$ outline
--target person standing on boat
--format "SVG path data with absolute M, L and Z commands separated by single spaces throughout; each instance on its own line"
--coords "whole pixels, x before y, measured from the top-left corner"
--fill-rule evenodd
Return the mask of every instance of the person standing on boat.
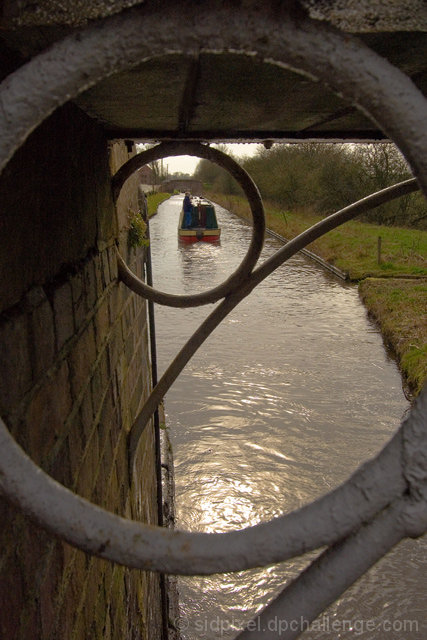
M 184 219 L 184 225 L 187 229 L 188 228 L 192 226 L 192 206 L 189 192 L 186 192 L 185 195 L 183 203 Z

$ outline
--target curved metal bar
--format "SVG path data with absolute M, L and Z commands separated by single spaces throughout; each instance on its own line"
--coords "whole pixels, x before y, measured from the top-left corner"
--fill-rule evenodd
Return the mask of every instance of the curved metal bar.
M 176 356 L 152 391 L 132 426 L 129 437 L 130 464 L 132 465 L 140 438 L 146 425 L 157 407 L 175 380 L 197 350 L 226 316 L 263 280 L 288 259 L 301 249 L 327 232 L 363 213 L 375 207 L 419 189 L 417 180 L 413 178 L 384 189 L 368 196 L 331 215 L 317 223 L 291 240 L 255 270 L 251 274 L 238 290 L 220 303 L 202 323 Z M 139 280 L 135 277 L 126 279 L 126 283 L 134 292 L 139 293 Z
M 251 622 L 243 632 L 239 633 L 235 640 L 293 640 L 309 628 L 309 624 L 327 607 L 338 599 L 343 593 L 349 587 L 386 553 L 406 536 L 405 522 L 402 518 L 406 505 L 405 500 L 399 499 L 371 522 L 352 535 L 328 549 L 306 569 L 287 587 L 258 615 Z
M 295 19 L 275 2 L 261 8 L 256 3 L 245 6 L 245 13 L 237 13 L 218 0 L 207 3 L 202 14 L 197 4 L 183 3 L 180 9 L 182 27 L 178 32 L 172 28 L 176 7 L 174 2 L 166 0 L 160 4 L 151 3 L 74 35 L 55 45 L 7 78 L 0 87 L 0 166 L 1 170 L 34 128 L 57 107 L 108 75 L 153 57 L 174 51 L 188 53 L 199 52 L 206 41 L 210 51 L 237 51 L 251 56 L 255 52 L 269 62 L 291 68 L 324 81 L 373 117 L 403 151 L 423 189 L 427 194 L 427 158 L 424 152 L 427 145 L 427 112 L 423 95 L 405 75 L 355 39 L 304 18 Z M 286 517 L 286 527 L 275 521 L 246 531 L 212 535 L 173 533 L 123 520 L 82 500 L 50 479 L 22 453 L 2 423 L 2 466 L 1 485 L 7 495 L 46 527 L 83 549 L 129 565 L 182 573 L 206 573 L 245 568 L 259 563 L 268 564 L 267 557 L 283 558 L 287 555 L 282 548 L 286 542 L 300 553 L 314 546 L 326 544 L 349 532 L 338 511 L 329 512 L 324 506 L 333 503 L 332 493 L 325 498 L 317 521 L 317 502 L 301 511 Z M 379 481 L 381 494 L 402 483 L 400 469 Z M 362 518 L 360 506 L 356 505 L 358 519 Z M 316 532 L 307 530 L 316 521 Z M 373 466 L 370 477 L 374 477 L 377 469 Z M 398 447 L 394 439 L 389 449 Z M 37 487 L 44 491 L 37 497 Z M 424 437 L 425 424 L 419 436 Z
M 131 567 L 180 574 L 207 574 L 245 569 L 275 563 L 340 540 L 374 516 L 399 496 L 408 495 L 416 506 L 412 515 L 408 508 L 405 517 L 405 535 L 414 536 L 421 534 L 426 523 L 425 478 L 422 474 L 422 464 L 426 451 L 427 409 L 427 385 L 400 430 L 378 456 L 360 468 L 342 485 L 332 492 L 297 511 L 242 530 L 219 534 L 193 533 L 174 531 L 123 519 L 90 503 L 59 484 L 38 468 L 16 443 L 0 418 L 0 486 L 4 494 L 28 515 L 54 534 L 83 550 Z M 420 504 L 423 520 L 417 519 Z M 409 456 L 403 455 L 408 450 Z
M 217 534 L 180 532 L 124 519 L 97 506 L 78 496 L 54 480 L 33 463 L 14 440 L 0 418 L 0 487 L 4 495 L 44 528 L 82 550 L 131 567 L 178 574 L 208 574 L 239 570 L 274 563 L 334 542 L 351 532 L 360 522 L 373 516 L 407 488 L 401 465 L 401 435 L 397 435 L 376 458 L 357 471 L 344 485 L 313 503 L 295 512 L 243 530 Z
M 255 4 L 246 5 L 244 12 L 238 12 L 219 0 L 206 3 L 202 14 L 197 4 L 183 3 L 180 7 L 181 26 L 179 30 L 174 29 L 176 8 L 174 0 L 165 0 L 160 4 L 148 3 L 120 15 L 114 16 L 66 38 L 34 58 L 3 81 L 0 92 L 0 170 L 4 166 L 27 137 L 52 111 L 107 76 L 157 56 L 175 52 L 198 54 L 201 50 L 214 52 L 231 51 L 250 55 L 257 54 L 267 62 L 295 70 L 323 82 L 352 101 L 370 117 L 396 142 L 407 158 L 425 193 L 427 194 L 427 159 L 424 152 L 427 145 L 427 115 L 424 97 L 407 76 L 361 42 L 347 34 L 342 34 L 322 23 L 300 16 L 296 20 L 292 12 L 274 2 L 263 4 L 262 10 Z
M 131 566 L 175 573 L 211 573 L 243 569 L 276 562 L 332 542 L 351 531 L 363 519 L 369 518 L 404 491 L 407 486 L 402 472 L 400 435 L 396 436 L 377 459 L 360 470 L 341 488 L 297 512 L 245 530 L 223 534 L 196 534 L 168 531 L 121 519 L 83 500 L 48 477 L 29 460 L 12 439 L 3 424 L 0 444 L 0 483 L 4 492 L 26 512 L 51 531 L 86 551 Z M 231 295 L 219 305 L 227 314 L 230 303 L 234 306 L 240 300 L 241 292 Z M 257 274 L 266 270 L 263 264 L 251 277 L 247 285 L 253 288 L 257 283 Z M 336 224 L 349 212 L 345 211 L 334 215 Z M 202 341 L 207 334 L 207 328 L 202 326 L 198 339 Z M 310 532 L 310 524 L 316 520 L 316 532 Z M 315 232 L 321 234 L 322 222 Z M 216 323 L 218 319 L 214 312 L 211 317 Z M 288 245 L 279 251 L 290 250 Z M 297 249 L 295 243 L 290 255 Z M 323 224 L 330 224 L 330 220 L 324 220 Z
M 248 200 L 251 210 L 253 222 L 253 229 L 252 238 L 247 252 L 238 268 L 221 284 L 207 291 L 198 294 L 188 295 L 177 295 L 161 292 L 149 286 L 134 276 L 118 253 L 118 261 L 119 276 L 125 284 L 136 286 L 140 295 L 149 300 L 157 303 L 174 307 L 190 307 L 213 303 L 224 297 L 240 286 L 256 264 L 262 249 L 265 231 L 265 220 L 262 202 L 258 189 L 249 174 L 234 160 L 219 150 L 194 142 L 175 142 L 173 143 L 163 143 L 147 150 L 133 157 L 118 170 L 113 179 L 113 190 L 116 200 L 126 180 L 139 168 L 148 162 L 161 158 L 185 154 L 204 158 L 214 162 L 229 172 L 241 186 Z

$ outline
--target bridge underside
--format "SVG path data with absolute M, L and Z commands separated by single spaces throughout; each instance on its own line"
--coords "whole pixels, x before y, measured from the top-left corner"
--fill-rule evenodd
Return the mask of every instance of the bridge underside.
M 176 55 L 166 56 L 110 78 L 80 97 L 76 102 L 82 109 L 103 122 L 109 136 L 114 138 L 185 139 L 220 141 L 226 140 L 241 141 L 328 139 L 376 140 L 384 137 L 382 131 L 354 106 L 339 97 L 323 85 L 294 72 L 237 54 L 201 54 L 194 58 Z M 418 87 L 427 92 L 427 34 L 400 34 L 365 35 L 363 39 L 374 49 L 382 54 L 389 54 L 390 59 L 413 77 Z
M 386 137 L 379 127 L 350 102 L 338 96 L 322 83 L 285 68 L 271 64 L 260 56 L 240 55 L 230 52 L 210 53 L 208 41 L 205 52 L 196 51 L 190 55 L 174 53 L 154 58 L 123 72 L 113 74 L 79 96 L 75 101 L 78 106 L 101 123 L 108 137 L 153 141 L 180 139 L 209 141 L 319 140 L 378 140 Z M 350 0 L 314 3 L 309 0 L 289 4 L 296 18 L 306 12 L 319 21 L 350 32 L 409 76 L 423 93 L 427 93 L 427 11 L 423 2 L 413 1 L 409 10 L 392 1 L 386 9 L 383 2 L 355 3 Z M 152 5 L 157 3 L 128 1 L 85 3 L 57 2 L 53 0 L 44 0 L 34 9 L 34 3 L 24 1 L 20 3 L 5 2 L 0 37 L 0 46 L 3 50 L 3 73 L 9 71 L 93 18 L 103 17 L 134 5 Z M 256 2 L 236 3 L 235 13 L 245 15 L 245 5 L 256 5 Z M 180 29 L 180 15 L 178 11 L 174 24 L 166 23 L 164 29 Z

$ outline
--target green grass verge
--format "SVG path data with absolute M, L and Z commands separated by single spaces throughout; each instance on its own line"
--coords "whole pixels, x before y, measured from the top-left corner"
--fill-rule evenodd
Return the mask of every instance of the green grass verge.
M 158 206 L 164 201 L 171 197 L 171 193 L 160 192 L 156 192 L 147 195 L 148 215 L 150 217 L 156 214 Z
M 308 248 L 346 273 L 351 280 L 357 281 L 367 277 L 384 277 L 408 275 L 415 276 L 427 276 L 427 231 L 396 227 L 388 227 L 360 222 L 356 220 L 344 224 L 311 244 Z M 290 212 L 284 211 L 274 204 L 266 202 L 265 207 L 267 227 L 287 238 L 291 239 L 323 218 L 306 212 Z M 240 216 L 250 218 L 249 206 L 243 197 L 212 194 L 208 196 L 214 201 Z M 378 240 L 381 236 L 381 260 L 378 264 Z
M 359 291 L 362 299 L 369 312 L 376 320 L 386 341 L 394 351 L 409 389 L 414 396 L 418 394 L 427 378 L 427 282 L 423 278 L 427 273 L 427 232 L 411 229 L 367 224 L 356 220 L 347 223 L 311 244 L 308 248 L 346 273 L 351 280 L 360 282 Z M 289 239 L 311 226 L 322 218 L 306 212 L 285 212 L 273 203 L 264 203 L 267 227 Z M 245 199 L 241 197 L 209 193 L 209 198 L 241 217 L 250 218 L 250 209 Z M 381 261 L 378 265 L 378 237 L 381 237 Z
M 427 303 L 427 281 L 419 280 L 389 279 L 376 279 L 368 278 L 359 284 L 359 293 L 369 312 L 377 322 L 386 341 L 392 348 L 398 359 L 402 371 L 410 389 L 415 396 L 419 393 L 427 377 L 427 324 L 426 319 Z

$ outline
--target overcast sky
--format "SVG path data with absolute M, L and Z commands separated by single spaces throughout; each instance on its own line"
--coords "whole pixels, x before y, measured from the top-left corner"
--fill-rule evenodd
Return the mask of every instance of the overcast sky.
M 192 174 L 200 159 L 192 156 L 177 156 L 164 159 L 164 167 L 168 166 L 169 175 L 179 171 L 186 173 Z M 239 144 L 228 144 L 226 145 L 230 152 L 238 158 L 245 156 L 252 156 L 257 150 L 260 145 L 253 143 L 243 143 Z

